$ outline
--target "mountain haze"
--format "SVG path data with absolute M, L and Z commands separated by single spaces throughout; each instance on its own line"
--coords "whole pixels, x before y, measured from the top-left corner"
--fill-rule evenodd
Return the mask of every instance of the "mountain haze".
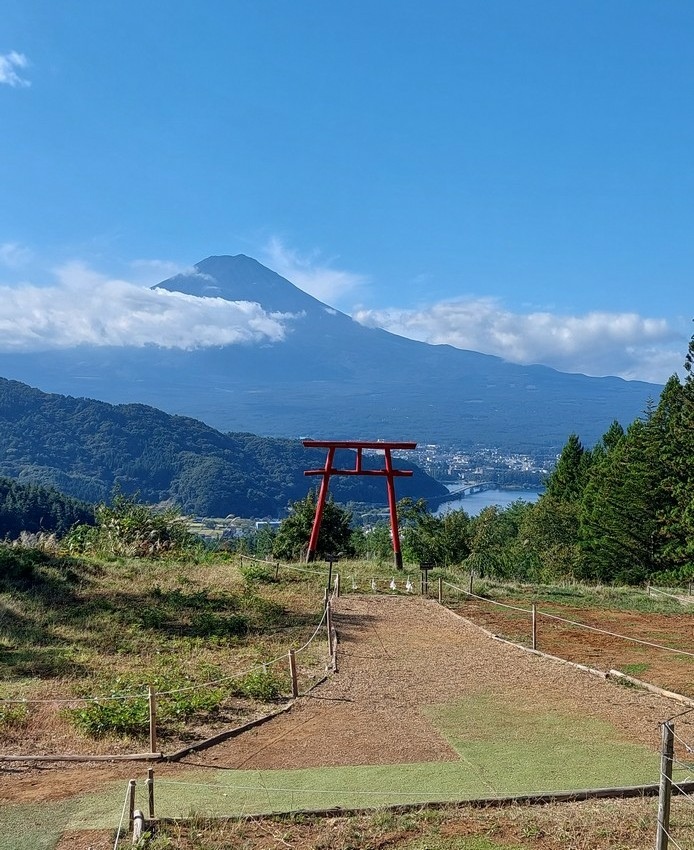
M 174 276 L 157 286 L 194 296 L 259 303 L 267 313 L 284 314 L 285 337 L 280 341 L 199 348 L 192 350 L 157 347 L 79 347 L 47 353 L 0 354 L 0 374 L 52 391 L 120 403 L 138 402 L 201 420 L 222 431 L 250 431 L 260 435 L 347 439 L 401 439 L 454 444 L 464 447 L 485 445 L 521 451 L 562 446 L 571 432 L 578 432 L 587 444 L 597 440 L 615 418 L 626 424 L 636 418 L 661 391 L 659 385 L 562 373 L 548 367 L 511 364 L 493 356 L 410 340 L 376 328 L 368 328 L 312 297 L 250 257 L 212 256 L 198 263 L 191 273 Z

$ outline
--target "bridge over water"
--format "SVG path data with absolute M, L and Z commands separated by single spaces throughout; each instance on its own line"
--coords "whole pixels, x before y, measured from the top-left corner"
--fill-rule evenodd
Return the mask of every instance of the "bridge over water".
M 492 482 L 477 482 L 475 483 L 461 483 L 445 484 L 449 490 L 450 497 L 463 498 L 468 495 L 498 488 L 498 483 Z

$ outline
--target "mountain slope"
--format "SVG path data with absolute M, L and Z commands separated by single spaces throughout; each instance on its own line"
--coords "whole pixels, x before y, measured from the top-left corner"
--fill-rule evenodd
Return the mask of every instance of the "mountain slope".
M 193 295 L 257 302 L 267 311 L 288 314 L 284 341 L 202 348 L 190 351 L 156 347 L 84 347 L 38 354 L 0 354 L 0 373 L 57 392 L 94 397 L 112 402 L 140 402 L 199 419 L 221 430 L 242 430 L 267 435 L 354 439 L 402 439 L 456 444 L 465 447 L 483 445 L 520 450 L 562 446 L 570 432 L 578 432 L 587 444 L 596 441 L 615 418 L 625 423 L 632 421 L 661 390 L 657 385 L 562 373 L 544 366 L 522 366 L 480 353 L 421 343 L 362 325 L 315 299 L 251 258 L 240 256 L 207 258 L 195 266 L 193 272 L 161 282 L 160 287 Z
M 20 383 L 0 378 L 0 475 L 52 486 L 70 495 L 93 502 L 108 499 L 117 483 L 127 494 L 137 490 L 144 501 L 155 502 L 171 499 L 189 513 L 211 516 L 281 516 L 288 503 L 303 497 L 314 483 L 303 475 L 304 468 L 324 466 L 325 452 L 305 449 L 298 441 L 264 438 L 249 434 L 223 434 L 196 420 L 172 415 L 144 405 L 114 406 L 89 399 L 47 394 Z M 331 490 L 337 499 L 386 504 L 384 481 L 357 477 L 332 481 Z M 398 466 L 415 470 L 414 477 L 398 479 L 398 496 L 431 497 L 444 494 L 446 489 L 410 463 L 404 461 Z M 352 458 L 343 461 L 354 466 Z

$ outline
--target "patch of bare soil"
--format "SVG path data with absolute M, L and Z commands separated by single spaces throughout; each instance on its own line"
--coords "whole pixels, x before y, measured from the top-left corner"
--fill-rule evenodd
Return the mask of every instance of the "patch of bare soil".
M 694 699 L 694 658 L 565 624 L 539 615 L 538 620 L 538 648 L 550 654 L 605 671 L 615 669 L 629 673 L 633 667 L 633 675 L 645 681 Z M 567 619 L 618 634 L 694 653 L 694 616 L 690 614 L 656 614 L 610 610 L 585 609 L 553 604 L 550 611 Z M 500 636 L 529 645 L 531 638 L 530 619 L 512 612 L 511 617 L 504 609 L 474 600 L 455 607 L 457 612 Z

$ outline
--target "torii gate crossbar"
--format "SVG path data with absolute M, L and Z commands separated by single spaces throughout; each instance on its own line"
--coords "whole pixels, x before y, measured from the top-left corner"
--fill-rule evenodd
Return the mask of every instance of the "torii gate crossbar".
M 412 470 L 400 470 L 393 467 L 391 450 L 408 450 L 416 448 L 417 442 L 347 441 L 333 441 L 303 440 L 303 446 L 310 448 L 327 448 L 327 455 L 324 469 L 305 470 L 304 475 L 321 475 L 322 479 L 316 509 L 307 555 L 308 563 L 316 558 L 318 538 L 329 487 L 329 480 L 332 475 L 356 475 L 385 477 L 390 515 L 394 562 L 397 569 L 402 569 L 403 565 L 398 526 L 394 481 L 395 477 L 408 477 L 413 475 Z M 384 469 L 364 469 L 362 465 L 362 453 L 364 449 L 383 451 L 385 456 Z M 354 469 L 340 469 L 333 466 L 336 449 L 356 450 L 356 462 Z

